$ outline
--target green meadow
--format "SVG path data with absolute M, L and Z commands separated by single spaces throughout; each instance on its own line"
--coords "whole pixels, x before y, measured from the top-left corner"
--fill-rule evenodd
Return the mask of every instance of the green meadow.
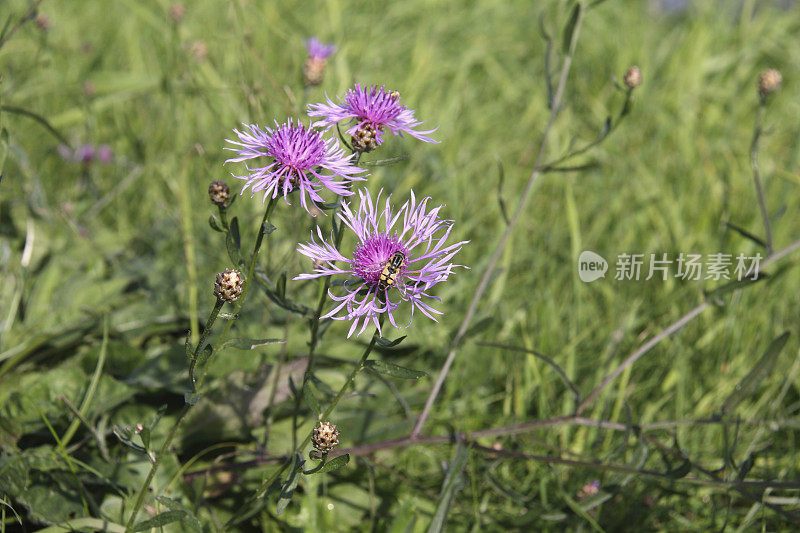
M 800 142 L 800 40 L 800 8 L 793 1 L 695 1 L 673 11 L 656 1 L 589 0 L 507 1 L 185 1 L 180 9 L 167 0 L 4 0 L 0 10 L 0 531 L 791 531 L 800 523 Z M 397 208 L 414 192 L 455 222 L 448 242 L 469 241 L 452 261 L 464 265 L 433 289 L 439 322 L 415 312 L 411 326 L 346 338 L 351 323 L 314 317 L 323 286 L 317 280 L 293 280 L 314 265 L 296 250 L 319 226 L 327 238 L 336 209 L 311 217 L 294 194 L 276 201 L 243 305 L 227 304 L 199 343 L 214 303 L 214 276 L 229 267 L 246 271 L 266 208 L 261 193 L 242 192 L 244 163 L 225 163 L 234 129 L 253 122 L 267 128 L 293 117 L 308 125 L 306 105 L 337 99 L 356 83 L 393 88 L 439 144 L 385 133 L 385 143 L 359 160 L 370 176 L 352 187 L 390 195 Z M 319 463 L 303 441 L 330 405 L 340 445 Z M 320 86 L 304 86 L 305 38 L 336 44 Z M 238 240 L 209 227 L 222 221 L 206 191 L 217 178 L 228 182 L 236 199 L 226 210 L 227 221 L 238 220 Z M 608 263 L 604 277 L 584 282 L 578 256 L 591 250 Z M 771 67 L 783 74 L 781 86 L 759 95 L 759 75 Z M 758 276 L 739 276 L 738 257 L 761 259 Z M 78 161 L 81 146 L 106 147 L 112 157 Z M 682 276 L 678 258 L 700 257 L 700 276 Z M 190 388 L 189 359 L 199 357 L 203 376 L 196 394 Z M 634 64 L 642 71 L 642 85 L 629 90 L 622 76 Z M 624 269 L 625 256 L 643 259 L 639 277 Z M 341 250 L 352 250 L 356 238 L 346 230 Z M 406 301 L 397 313 L 404 327 L 411 307 Z M 650 272 L 654 260 L 669 261 L 668 270 Z M 372 364 L 354 367 L 365 352 Z M 727 259 L 724 276 L 712 270 Z

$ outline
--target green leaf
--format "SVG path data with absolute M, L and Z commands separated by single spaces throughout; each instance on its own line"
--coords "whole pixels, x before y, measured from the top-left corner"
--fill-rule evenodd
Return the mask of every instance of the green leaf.
M 722 407 L 722 411 L 723 415 L 731 413 L 742 400 L 753 393 L 761 382 L 772 372 L 778 357 L 788 340 L 790 334 L 788 331 L 774 339 L 760 359 L 756 363 L 752 370 L 737 384 L 734 390 L 726 400 Z
M 766 248 L 766 243 L 760 238 L 743 228 L 728 221 L 725 221 L 724 225 L 738 233 L 742 236 L 758 245 L 763 248 Z
M 209 224 L 212 229 L 216 231 L 221 233 L 225 233 L 227 231 L 221 227 L 218 223 L 215 216 L 210 214 L 209 219 Z
M 200 522 L 190 509 L 178 500 L 162 496 L 157 496 L 156 499 L 171 511 L 177 511 L 185 513 L 182 521 L 188 528 L 194 531 L 201 532 L 202 530 L 202 526 Z
M 562 50 L 564 54 L 568 53 L 569 51 L 573 35 L 581 9 L 580 2 L 576 2 L 575 6 L 574 6 L 569 19 L 566 25 L 563 33 Z
M 274 232 L 277 228 L 271 223 L 267 221 L 268 222 L 263 223 L 261 228 L 262 232 L 266 235 L 269 235 Z
M 306 402 L 318 416 L 321 412 L 321 408 L 318 400 L 312 388 L 311 380 L 306 380 L 303 389 L 303 397 L 305 398 Z
M 379 337 L 377 340 L 377 344 L 383 347 L 393 347 L 401 343 L 407 336 L 403 336 L 393 341 L 388 339 L 384 337 Z
M 222 348 L 233 348 L 243 350 L 252 350 L 259 347 L 274 344 L 281 344 L 287 342 L 283 339 L 261 339 L 239 338 L 231 339 L 224 342 Z
M 6 128 L 3 128 L 0 132 L 0 176 L 2 174 L 7 156 L 9 143 L 8 142 L 8 132 Z
M 125 445 L 137 451 L 142 453 L 146 453 L 147 451 L 144 447 L 132 441 L 133 431 L 130 427 L 126 426 L 121 426 L 115 425 L 112 430 L 115 436 Z
M 187 391 L 184 395 L 184 399 L 186 404 L 190 406 L 195 406 L 199 401 L 201 397 L 201 393 L 193 393 Z
M 318 470 L 314 473 L 325 473 L 334 471 L 339 469 L 345 466 L 349 463 L 350 459 L 349 454 L 344 454 L 336 457 L 327 462 Z
M 457 493 L 462 489 L 465 484 L 463 476 L 463 469 L 469 455 L 469 451 L 459 439 L 456 446 L 455 456 L 448 466 L 447 472 L 432 521 L 428 529 L 428 533 L 438 533 L 444 530 L 445 525 L 450 506 Z
M 739 289 L 746 287 L 764 279 L 769 278 L 769 274 L 765 272 L 759 271 L 755 279 L 748 277 L 738 280 L 733 280 L 705 293 L 706 299 L 713 301 L 717 300 L 724 295 Z
M 198 355 L 197 362 L 197 367 L 202 367 L 209 359 L 213 352 L 213 348 L 210 344 L 206 344 Z
M 282 485 L 281 490 L 277 504 L 277 515 L 280 516 L 289 504 L 299 481 L 300 475 L 304 461 L 300 458 L 299 454 L 294 454 L 289 473 Z
M 692 463 L 687 458 L 682 464 L 675 468 L 668 471 L 666 475 L 673 479 L 678 479 L 682 478 L 686 476 L 691 472 L 692 468 Z
M 737 481 L 743 481 L 755 464 L 755 455 L 748 455 L 746 459 L 740 464 L 737 476 Z
M 143 531 L 153 528 L 162 526 L 183 519 L 185 512 L 183 511 L 166 511 L 146 520 L 133 525 L 132 531 L 136 532 Z
M 285 301 L 285 297 L 287 277 L 286 272 L 283 272 L 278 279 L 276 283 L 276 288 L 275 292 L 277 297 L 284 301 Z
M 410 154 L 406 153 L 401 155 L 389 158 L 372 161 L 362 161 L 358 164 L 361 166 L 368 167 L 374 167 L 389 166 L 394 165 L 403 161 L 410 158 Z
M 191 340 L 191 331 L 188 331 L 186 336 L 184 349 L 187 360 L 191 361 L 194 355 Z
M 239 231 L 238 218 L 234 217 L 230 223 L 230 229 L 226 237 L 226 247 L 231 260 L 235 266 L 239 266 L 243 264 L 240 252 L 241 244 Z
M 427 376 L 426 372 L 406 368 L 387 362 L 379 360 L 369 360 L 364 363 L 365 368 L 380 374 L 396 378 L 405 379 L 418 379 L 422 377 Z

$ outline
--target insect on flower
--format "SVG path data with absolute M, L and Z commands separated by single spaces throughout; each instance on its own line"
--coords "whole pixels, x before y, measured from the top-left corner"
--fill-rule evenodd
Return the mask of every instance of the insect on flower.
M 408 134 L 422 141 L 432 143 L 439 142 L 427 136 L 437 129 L 422 131 L 414 129 L 423 123 L 416 119 L 413 111 L 400 103 L 400 93 L 381 86 L 363 87 L 359 84 L 355 84 L 354 88 L 348 90 L 340 104 L 336 104 L 329 98 L 326 103 L 312 104 L 308 106 L 308 116 L 322 118 L 313 125 L 326 128 L 341 121 L 351 119 L 352 126 L 345 132 L 350 135 L 354 148 L 361 152 L 369 152 L 383 143 L 383 132 L 388 130 L 395 135 Z
M 387 263 L 381 273 L 377 289 L 378 293 L 384 293 L 395 284 L 397 276 L 400 270 L 405 264 L 406 259 L 404 253 L 398 250 Z
M 323 276 L 342 274 L 351 277 L 343 286 L 345 294 L 338 296 L 330 289 L 329 295 L 336 303 L 331 311 L 322 317 L 338 320 L 353 320 L 348 336 L 358 330 L 359 335 L 371 322 L 380 330 L 379 315 L 386 313 L 391 324 L 396 327 L 395 312 L 403 302 L 409 302 L 411 310 L 410 326 L 415 310 L 436 321 L 435 315 L 442 313 L 430 305 L 430 300 L 440 300 L 430 292 L 435 285 L 447 280 L 453 269 L 461 266 L 452 263 L 452 259 L 468 241 L 446 244 L 454 223 L 438 217 L 443 205 L 429 210 L 427 197 L 418 203 L 412 190 L 410 199 L 395 213 L 388 197 L 382 209 L 376 205 L 380 202 L 380 192 L 374 203 L 368 192 L 360 190 L 360 206 L 355 210 L 343 200 L 339 216 L 343 223 L 354 232 L 358 242 L 347 256 L 331 242 L 326 242 L 319 227 L 316 232 L 320 242 L 312 241 L 299 246 L 297 251 L 314 261 L 314 272 L 301 274 L 293 279 L 311 279 Z

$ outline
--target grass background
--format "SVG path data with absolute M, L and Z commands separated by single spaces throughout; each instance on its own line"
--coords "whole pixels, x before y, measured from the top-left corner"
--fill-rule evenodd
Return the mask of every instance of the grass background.
M 4 112 L 0 117 L 8 133 L 8 157 L 0 190 L 0 296 L 3 326 L 0 332 L 0 493 L 6 502 L 4 527 L 15 528 L 12 506 L 30 528 L 93 515 L 123 524 L 123 504 L 138 487 L 149 466 L 143 455 L 120 444 L 111 428 L 151 422 L 162 404 L 168 407 L 152 438 L 159 443 L 182 403 L 186 380 L 182 336 L 213 305 L 212 276 L 230 265 L 220 236 L 208 229 L 207 183 L 240 169 L 223 165 L 225 140 L 241 122 L 271 123 L 302 114 L 304 104 L 341 93 L 355 81 L 395 88 L 426 125 L 437 125 L 437 145 L 392 137 L 371 159 L 409 153 L 407 162 L 373 169 L 368 188 L 383 188 L 404 202 L 410 188 L 446 205 L 445 216 L 456 220 L 455 238 L 472 240 L 459 257 L 472 270 L 460 272 L 438 290 L 445 314 L 440 324 L 417 319 L 401 345 L 380 357 L 431 374 L 418 381 L 385 383 L 365 375 L 334 414 L 344 447 L 404 436 L 421 409 L 504 223 L 498 199 L 513 207 L 531 170 L 548 114 L 542 25 L 554 41 L 551 74 L 559 64 L 560 38 L 573 2 L 261 2 L 251 1 L 187 3 L 185 19 L 175 24 L 168 2 L 121 0 L 73 3 L 44 0 L 39 9 L 51 22 L 47 32 L 28 21 L 0 50 L 1 103 L 41 115 L 72 144 L 110 144 L 115 162 L 85 167 L 58 157 L 58 139 L 30 117 Z M 558 120 L 550 134 L 549 159 L 593 138 L 624 98 L 611 82 L 634 63 L 645 73 L 631 112 L 608 140 L 577 162 L 597 164 L 588 171 L 546 174 L 539 181 L 476 317 L 486 325 L 463 345 L 425 431 L 432 435 L 471 431 L 570 414 L 573 396 L 551 367 L 531 355 L 475 343 L 488 340 L 539 350 L 562 367 L 584 396 L 630 352 L 701 301 L 714 283 L 676 280 L 614 281 L 613 262 L 618 253 L 765 253 L 723 224 L 727 221 L 763 235 L 748 156 L 757 104 L 755 79 L 767 66 L 781 69 L 785 86 L 768 101 L 760 162 L 777 249 L 798 239 L 798 56 L 799 9 L 765 2 L 698 2 L 671 14 L 654 3 L 607 1 L 588 11 Z M 799 284 L 795 254 L 774 265 L 769 280 L 730 295 L 615 380 L 585 415 L 631 425 L 713 417 L 770 344 L 784 330 L 792 333 L 786 347 L 731 417 L 771 423 L 689 424 L 646 432 L 726 480 L 797 480 Z M 696 468 L 680 477 L 678 461 L 639 433 L 564 425 L 480 442 L 510 450 L 671 472 L 674 479 L 472 453 L 448 517 L 451 530 L 565 529 L 789 530 L 794 519 L 763 504 L 791 513 L 798 506 L 797 490 L 749 487 L 749 498 L 725 484 L 709 484 Z M 264 294 L 254 293 L 237 328 L 242 336 L 286 338 L 288 343 L 246 352 L 229 350 L 215 361 L 208 390 L 153 483 L 158 491 L 184 503 L 210 531 L 218 528 L 275 467 L 270 463 L 181 478 L 182 473 L 258 458 L 265 435 L 266 402 L 283 349 L 283 371 L 303 372 L 308 323 L 269 304 Z M 306 476 L 287 511 L 276 519 L 274 500 L 241 528 L 424 531 L 432 519 L 453 446 L 418 446 L 382 451 L 327 476 Z M 290 277 L 308 268 L 293 248 L 317 224 L 298 207 L 278 206 L 263 265 L 271 276 L 286 271 Z M 365 341 L 343 342 L 347 324 L 335 323 L 322 339 L 319 377 L 337 390 Z M 338 45 L 322 86 L 305 92 L 300 79 L 304 38 L 315 34 Z M 282 455 L 291 448 L 291 407 L 286 378 L 281 373 L 266 456 Z M 56 444 L 76 418 L 63 398 L 80 407 L 96 368 L 105 328 L 109 347 L 85 416 L 94 433 L 81 424 L 63 450 Z M 611 261 L 607 279 L 584 285 L 576 276 L 577 255 L 588 248 Z M 244 195 L 233 205 L 250 247 L 262 206 Z M 318 291 L 313 283 L 289 282 L 287 293 L 310 306 Z M 12 0 L 0 8 L 0 22 L 19 20 L 30 3 Z M 580 501 L 580 488 L 599 479 L 600 495 Z M 306 410 L 303 429 L 314 424 Z

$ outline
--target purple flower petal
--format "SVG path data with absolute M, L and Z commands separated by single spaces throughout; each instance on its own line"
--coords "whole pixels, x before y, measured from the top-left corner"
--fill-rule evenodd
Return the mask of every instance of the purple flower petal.
M 405 133 L 425 142 L 435 143 L 440 142 L 426 136 L 439 128 L 428 130 L 415 130 L 423 123 L 414 117 L 414 111 L 399 103 L 399 93 L 388 90 L 383 86 L 363 87 L 356 83 L 354 89 L 348 90 L 340 104 L 336 104 L 329 97 L 326 103 L 308 104 L 308 116 L 322 118 L 312 126 L 327 128 L 341 121 L 351 119 L 354 124 L 345 132 L 351 136 L 366 128 L 375 138 L 376 146 L 383 143 L 383 130 L 388 129 L 392 134 L 401 136 Z
M 330 275 L 344 274 L 355 278 L 356 283 L 344 286 L 344 295 L 337 295 L 329 290 L 329 295 L 337 304 L 322 318 L 353 321 L 348 337 L 358 330 L 359 335 L 370 324 L 379 325 L 378 316 L 386 312 L 391 324 L 397 327 L 394 314 L 403 300 L 411 304 L 411 318 L 406 326 L 410 325 L 415 308 L 434 321 L 441 312 L 433 308 L 426 300 L 439 300 L 428 291 L 437 284 L 446 280 L 455 268 L 464 266 L 452 264 L 451 260 L 467 241 L 446 245 L 453 222 L 438 217 L 441 206 L 428 210 L 428 197 L 418 203 L 412 190 L 411 197 L 397 212 L 393 212 L 389 196 L 381 207 L 380 192 L 374 201 L 367 191 L 361 189 L 359 207 L 354 211 L 349 203 L 342 201 L 342 210 L 338 215 L 344 224 L 354 232 L 358 241 L 351 253 L 346 256 L 332 244 L 325 241 L 319 227 L 317 231 L 318 243 L 313 234 L 310 242 L 299 245 L 298 251 L 314 261 L 314 272 L 299 275 L 293 279 L 308 279 Z M 404 257 L 403 263 L 395 272 L 393 285 L 381 284 L 381 274 L 398 251 Z M 398 301 L 391 300 L 394 293 L 400 297 Z
M 236 177 L 246 181 L 241 193 L 249 187 L 252 193 L 264 191 L 263 202 L 267 197 L 275 198 L 281 193 L 288 205 L 288 194 L 296 189 L 301 191 L 300 199 L 302 207 L 310 212 L 308 198 L 314 204 L 324 202 L 318 192 L 325 188 L 338 195 L 346 196 L 351 195 L 350 182 L 365 179 L 355 175 L 366 171 L 351 164 L 353 155 L 346 156 L 343 150 L 335 139 L 324 140 L 321 134 L 289 119 L 286 123 L 280 125 L 275 121 L 275 129 L 268 128 L 262 129 L 256 124 L 244 124 L 244 131 L 234 130 L 239 140 L 226 140 L 234 146 L 225 148 L 237 153 L 236 157 L 228 159 L 225 163 L 247 161 L 266 157 L 265 166 L 247 167 L 248 174 Z M 324 174 L 317 169 L 322 169 L 330 173 Z M 342 178 L 337 182 L 336 177 Z

